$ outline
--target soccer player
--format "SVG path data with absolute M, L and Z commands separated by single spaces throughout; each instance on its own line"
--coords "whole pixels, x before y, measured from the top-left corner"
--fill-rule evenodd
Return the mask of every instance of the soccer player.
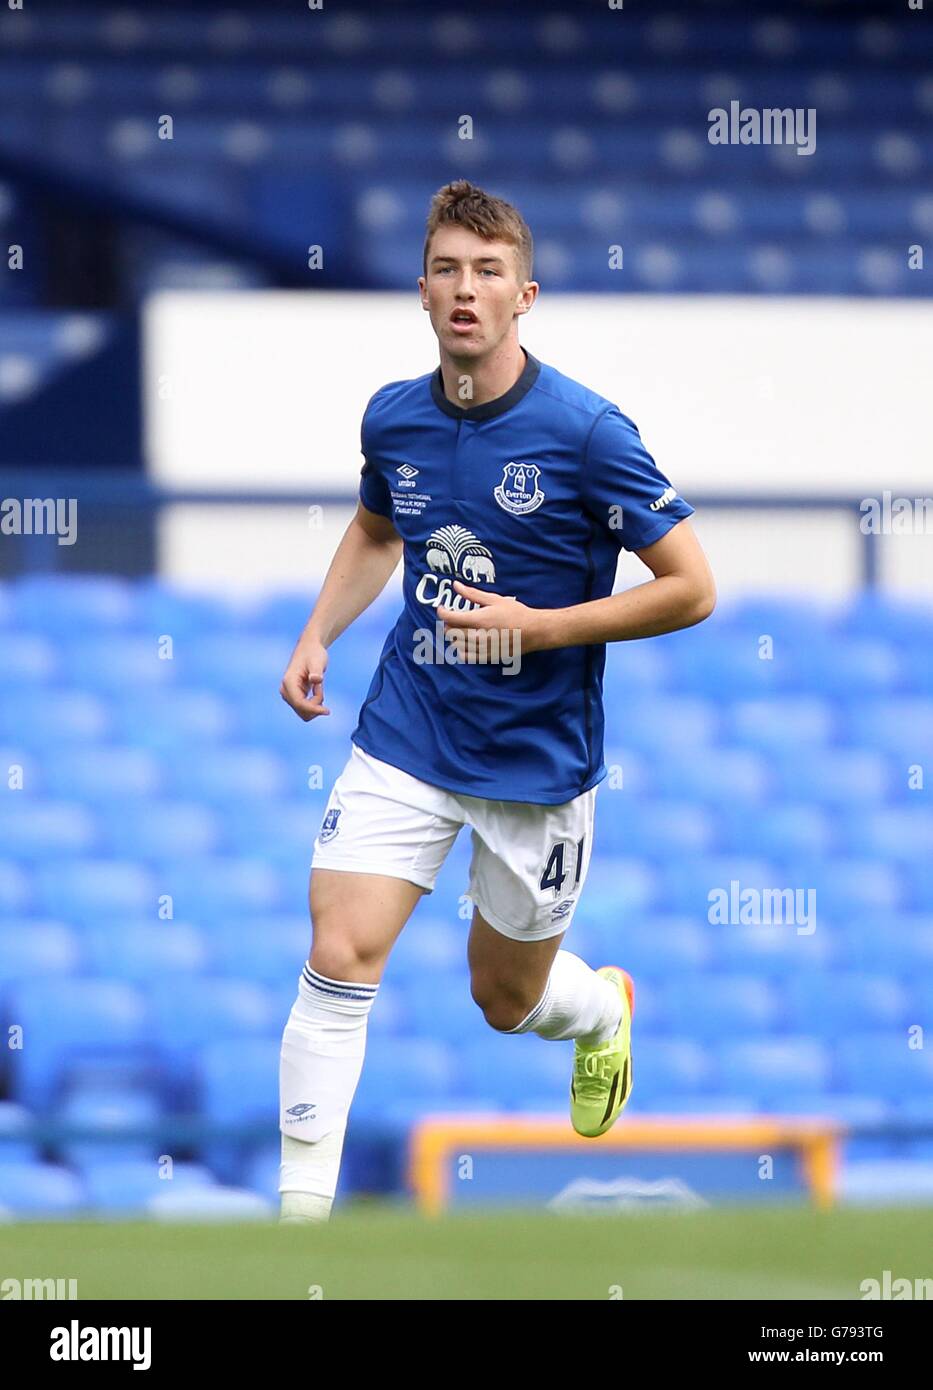
M 432 374 L 387 384 L 370 399 L 362 420 L 360 501 L 282 680 L 281 695 L 305 721 L 326 715 L 324 679 L 331 644 L 382 591 L 403 555 L 404 608 L 387 638 L 354 732 L 349 759 L 333 787 L 314 847 L 310 884 L 312 947 L 283 1036 L 280 1073 L 281 1219 L 295 1222 L 327 1220 L 334 1196 L 348 1115 L 363 1065 L 367 1021 L 390 950 L 423 893 L 430 892 L 459 830 L 471 826 L 472 856 L 468 893 L 474 906 L 468 944 L 472 995 L 492 1029 L 575 1041 L 569 1111 L 579 1134 L 595 1138 L 612 1126 L 631 1094 L 632 981 L 618 966 L 594 969 L 561 945 L 584 886 L 592 849 L 595 794 L 604 775 L 602 687 L 606 642 L 645 638 L 694 625 L 709 616 L 716 599 L 710 568 L 687 519 L 692 513 L 646 451 L 635 426 L 614 404 L 521 349 L 517 325 L 536 300 L 530 231 L 515 207 L 462 179 L 439 190 L 430 207 L 419 291 L 439 343 L 440 365 Z M 612 594 L 620 547 L 638 554 L 655 578 L 624 592 Z

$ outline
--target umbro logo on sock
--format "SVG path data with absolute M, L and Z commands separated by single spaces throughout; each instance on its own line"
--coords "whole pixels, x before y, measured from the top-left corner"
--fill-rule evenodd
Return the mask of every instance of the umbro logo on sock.
M 313 1111 L 316 1107 L 316 1103 L 302 1103 L 287 1109 L 286 1114 L 293 1116 L 299 1119 L 307 1117 L 309 1112 Z

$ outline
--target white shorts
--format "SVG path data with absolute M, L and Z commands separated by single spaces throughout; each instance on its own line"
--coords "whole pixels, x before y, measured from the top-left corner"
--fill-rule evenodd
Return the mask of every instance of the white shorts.
M 354 743 L 348 762 L 334 784 L 314 847 L 311 867 L 382 874 L 406 879 L 430 892 L 462 825 L 472 826 L 472 856 L 467 893 L 486 921 L 503 935 L 518 940 L 540 940 L 562 933 L 569 925 L 586 878 L 592 847 L 596 786 L 560 805 L 539 805 L 474 797 L 433 786 L 365 752 Z

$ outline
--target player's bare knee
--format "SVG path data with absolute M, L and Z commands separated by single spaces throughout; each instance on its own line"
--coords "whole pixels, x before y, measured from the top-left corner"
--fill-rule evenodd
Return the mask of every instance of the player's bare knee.
M 352 941 L 337 940 L 321 943 L 313 942 L 308 962 L 314 971 L 332 980 L 378 983 L 384 961 L 380 955 L 357 946 Z
M 507 1031 L 522 1022 L 534 1006 L 535 1001 L 527 1002 L 527 996 L 524 991 L 506 987 L 496 980 L 488 982 L 473 980 L 471 984 L 472 997 L 482 1011 L 488 1025 L 498 1031 Z

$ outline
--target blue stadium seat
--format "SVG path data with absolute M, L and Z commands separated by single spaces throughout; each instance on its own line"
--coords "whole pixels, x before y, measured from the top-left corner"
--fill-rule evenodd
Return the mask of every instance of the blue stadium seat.
M 192 925 L 180 922 L 120 917 L 114 920 L 94 922 L 82 933 L 82 946 L 86 968 L 95 975 L 130 981 L 145 986 L 161 978 L 182 975 L 199 975 L 205 970 L 208 960 L 208 948 L 202 932 Z
M 786 861 L 805 860 L 813 856 L 821 858 L 832 852 L 838 843 L 838 832 L 834 820 L 826 809 L 803 802 L 780 802 L 773 803 L 765 810 L 750 815 L 745 808 L 724 808 L 721 814 L 718 849 L 729 853 L 754 855 L 769 860 Z
M 77 970 L 81 957 L 79 942 L 75 933 L 65 923 L 26 917 L 0 920 L 0 998 L 11 981 L 37 979 L 58 975 L 69 975 Z
M 244 611 L 243 601 L 232 595 L 227 597 L 217 594 L 204 594 L 167 585 L 159 577 L 137 579 L 134 587 L 135 595 L 134 629 L 158 639 L 171 634 L 175 643 L 198 639 L 203 631 L 235 631 L 257 616 L 252 605 Z
M 828 914 L 830 918 L 845 918 L 857 913 L 866 911 L 891 912 L 906 903 L 903 882 L 896 866 L 881 858 L 861 859 L 853 856 L 828 859 L 820 863 L 807 866 L 806 875 L 815 891 L 817 900 L 817 912 Z
M 834 704 L 821 694 L 737 701 L 728 709 L 725 721 L 726 727 L 723 737 L 730 745 L 780 753 L 787 746 L 803 746 L 821 749 L 832 740 L 837 731 L 837 721 Z
M 732 911 L 732 897 L 747 889 L 759 891 L 781 884 L 781 877 L 774 865 L 763 859 L 712 854 L 683 854 L 678 859 L 665 864 L 660 895 L 662 905 L 668 911 L 691 916 L 700 921 L 714 921 L 713 913 L 718 904 L 725 903 L 721 911 L 729 915 Z M 732 883 L 738 884 L 733 894 Z
M 828 1040 L 874 1028 L 906 1026 L 909 1019 L 909 996 L 903 985 L 895 977 L 865 972 L 837 970 L 830 973 L 802 972 L 789 979 L 783 987 L 783 996 L 788 1026 L 793 1032 L 814 1034 Z
M 488 1026 L 480 1009 L 472 999 L 468 977 L 462 970 L 456 974 L 439 976 L 433 973 L 420 980 L 416 978 L 409 981 L 405 993 L 408 1028 L 413 1036 L 428 1040 L 435 1039 L 453 1044 L 464 1044 L 480 1035 Z
M 712 1116 L 744 1117 L 758 1115 L 758 1106 L 753 1096 L 732 1096 L 719 1093 L 710 1094 L 707 1090 L 691 1096 L 675 1092 L 670 1094 L 655 1090 L 645 1096 L 639 1089 L 626 1107 L 626 1114 L 641 1113 L 648 1115 L 708 1118 Z
M 45 753 L 49 747 L 65 742 L 75 743 L 100 738 L 109 734 L 111 729 L 111 713 L 106 702 L 94 694 L 77 689 L 59 688 L 52 694 L 48 689 L 39 694 L 27 686 L 0 688 L 0 729 L 14 731 L 17 742 L 38 753 Z M 138 711 L 134 708 L 134 719 L 139 726 Z
M 663 750 L 676 749 L 695 751 L 698 745 L 706 745 L 715 742 L 720 721 L 715 702 L 704 698 L 672 695 L 662 690 L 647 696 L 639 693 L 626 697 L 623 717 L 617 728 L 607 728 L 607 739 L 617 738 L 625 748 L 638 751 L 652 758 Z M 628 691 L 628 673 L 620 664 L 607 661 L 606 682 L 617 680 Z
M 152 1094 L 135 1089 L 95 1085 L 76 1087 L 70 1091 L 64 1103 L 57 1112 L 65 1136 L 70 1126 L 93 1132 L 77 1137 L 64 1137 L 56 1145 L 60 1159 L 80 1171 L 95 1163 L 138 1162 L 154 1170 L 154 1140 L 143 1137 L 117 1137 L 116 1131 L 137 1127 L 141 1130 L 157 1120 L 160 1106 Z
M 807 648 L 806 655 L 808 679 L 814 687 L 831 696 L 878 695 L 896 691 L 900 686 L 903 662 L 898 652 L 891 643 L 880 638 L 854 638 L 850 635 L 837 640 L 827 640 Z
M 236 797 L 229 811 L 222 811 L 225 847 L 233 854 L 252 854 L 268 859 L 283 858 L 302 861 L 310 865 L 314 841 L 320 828 L 327 802 L 327 791 L 306 791 L 303 799 L 281 797 L 267 802 L 265 795 L 244 793 Z M 297 769 L 292 781 L 298 785 L 301 771 Z
M 185 1077 L 192 1051 L 207 1044 L 267 1036 L 285 1021 L 276 1018 L 268 991 L 255 982 L 245 979 L 217 979 L 182 976 L 172 978 L 158 977 L 152 981 L 148 996 L 151 1024 L 150 1044 L 158 1049 L 174 1076 Z
M 896 1102 L 915 1096 L 929 1094 L 933 1088 L 933 1062 L 928 1048 L 910 1046 L 907 1029 L 899 1027 L 874 1032 L 866 1031 L 840 1039 L 836 1046 L 835 1069 L 841 1087 L 861 1093 L 875 1094 Z
M 693 971 L 703 968 L 709 957 L 711 928 L 688 917 L 673 917 L 650 915 L 646 917 L 620 914 L 614 923 L 608 923 L 604 931 L 595 934 L 595 953 L 589 961 L 593 965 L 613 963 L 618 957 L 618 963 L 630 971 L 637 984 L 643 976 L 661 982 L 682 971 Z M 587 887 L 570 932 L 576 932 L 578 918 L 588 919 L 589 902 Z M 568 948 L 579 954 L 575 945 L 568 939 Z
M 933 1163 L 924 1163 L 908 1158 L 846 1164 L 840 1177 L 839 1192 L 841 1199 L 849 1205 L 859 1203 L 874 1207 L 885 1204 L 927 1207 L 933 1199 Z
M 779 996 L 771 983 L 749 976 L 693 975 L 683 975 L 660 990 L 662 1017 L 666 1020 L 668 1031 L 706 1043 L 737 1036 L 750 1039 L 760 1038 L 772 1031 L 780 1014 Z
M 663 1095 L 669 1097 L 680 1095 L 689 1096 L 701 1091 L 712 1099 L 713 1074 L 711 1070 L 709 1049 L 686 1037 L 676 1035 L 665 1040 L 652 1041 L 651 1045 L 640 1050 L 637 1059 L 633 1057 L 634 1096 L 638 1096 L 640 1104 L 651 1103 L 655 1096 Z M 636 993 L 636 1021 L 638 1004 Z
M 461 1081 L 458 1094 L 469 1101 L 469 1109 L 478 1100 L 491 1097 L 500 1105 L 510 1109 L 526 1102 L 534 1108 L 556 1108 L 567 1104 L 573 1061 L 573 1048 L 570 1044 L 520 1034 L 510 1038 L 496 1032 L 483 1022 L 485 1033 L 477 1034 L 475 1030 L 470 1041 L 461 1040 L 457 1055 Z
M 661 879 L 657 868 L 640 858 L 599 854 L 591 859 L 585 887 L 585 895 L 581 901 L 586 903 L 585 919 L 592 929 L 601 933 L 618 928 L 622 922 L 647 914 L 657 899 Z
M 856 916 L 848 923 L 837 955 L 847 968 L 860 971 L 890 972 L 910 981 L 933 973 L 933 913 L 921 914 L 899 912 L 895 914 L 876 912 Z
M 120 798 L 153 797 L 160 790 L 163 774 L 162 765 L 150 750 L 135 747 L 64 743 L 47 749 L 38 764 L 38 785 L 44 796 L 54 799 L 97 803 Z
M 195 1051 L 191 1062 L 200 1086 L 201 1112 L 207 1124 L 215 1122 L 220 1126 L 230 1126 L 242 1122 L 275 1122 L 278 1114 L 278 1073 L 281 1036 L 267 1036 L 233 1037 L 208 1043 Z
M 122 635 L 117 642 L 109 634 L 59 638 L 57 646 L 62 669 L 73 683 L 82 689 L 108 697 L 119 695 L 130 687 L 149 700 L 160 698 L 163 691 L 178 679 L 177 661 L 161 658 L 156 639 L 133 634 Z
M 841 634 L 880 640 L 889 640 L 908 647 L 933 640 L 933 605 L 901 595 L 896 596 L 881 589 L 866 589 L 853 595 L 840 621 Z
M 691 802 L 643 802 L 636 808 L 627 801 L 622 794 L 611 795 L 608 788 L 601 796 L 599 803 L 600 818 L 597 824 L 599 852 L 615 855 L 650 856 L 659 854 L 702 853 L 712 847 L 716 826 L 710 811 Z
M 211 970 L 216 974 L 253 980 L 261 984 L 279 984 L 285 980 L 297 990 L 297 980 L 308 953 L 311 939 L 311 924 L 307 914 L 271 917 L 258 914 L 244 919 L 228 919 L 206 924 L 206 940 L 209 944 Z
M 911 763 L 922 762 L 933 753 L 933 699 L 927 696 L 903 696 L 845 700 L 841 705 L 841 719 L 847 738 L 851 743 L 902 759 L 905 770 Z
M 0 1194 L 0 1209 L 10 1212 L 14 1217 L 56 1219 L 60 1220 L 77 1216 L 86 1206 L 86 1192 L 83 1184 L 75 1173 L 64 1167 L 47 1163 L 22 1163 L 12 1162 L 2 1167 L 2 1190 Z
M 236 809 L 238 802 L 245 802 L 253 811 L 266 810 L 266 801 L 277 801 L 291 789 L 300 790 L 300 782 L 281 756 L 265 747 L 225 744 L 221 747 L 197 750 L 183 765 L 177 764 L 167 772 L 172 795 L 181 798 L 196 797 L 226 810 Z
M 789 661 L 780 662 L 773 659 L 761 659 L 757 637 L 726 634 L 709 635 L 702 628 L 678 634 L 682 641 L 671 647 L 672 683 L 678 691 L 714 698 L 725 688 L 736 699 L 766 696 L 793 686 L 797 672 Z
M 22 858 L 44 860 L 59 856 L 94 852 L 98 847 L 99 838 L 95 819 L 86 807 L 73 802 L 49 802 L 33 803 L 28 800 L 7 798 L 7 805 L 0 807 L 0 840 L 8 851 Z
M 908 864 L 921 860 L 933 848 L 933 810 L 919 804 L 892 807 L 882 807 L 847 816 L 845 827 L 846 847 L 850 856 Z
M 358 1089 L 353 1102 L 353 1113 L 359 1118 L 379 1117 L 398 1094 L 421 1094 L 427 1103 L 456 1094 L 458 1055 L 451 1045 L 434 1039 L 430 1041 L 399 1039 L 383 1049 L 373 1049 L 366 1058 Z
M 466 949 L 470 921 L 459 921 L 452 911 L 450 921 L 438 915 L 431 915 L 431 906 L 419 905 L 394 945 L 387 964 L 385 977 L 400 983 L 417 982 L 429 972 L 448 972 L 463 969 L 466 961 Z
M 135 614 L 135 588 L 128 580 L 114 576 L 62 574 L 23 576 L 11 591 L 12 621 L 16 627 L 51 633 L 57 637 L 69 635 L 78 630 L 94 630 L 120 634 L 121 642 L 131 635 Z
M 188 651 L 176 652 L 174 662 L 178 677 L 188 684 L 215 691 L 228 700 L 237 698 L 242 689 L 256 686 L 276 692 L 294 643 L 290 646 L 279 637 L 269 638 L 246 631 L 233 634 L 202 634 Z
M 789 1091 L 770 1100 L 769 1107 L 776 1115 L 810 1117 L 829 1120 L 843 1127 L 872 1126 L 881 1125 L 892 1116 L 892 1106 L 882 1097 L 873 1095 L 829 1092 L 822 1093 Z M 852 1153 L 847 1140 L 847 1157 Z
M 831 1059 L 828 1050 L 816 1040 L 805 1037 L 788 1037 L 778 1040 L 721 1043 L 715 1050 L 715 1060 L 720 1086 L 734 1092 L 751 1092 L 757 1096 L 761 1105 L 767 1109 L 777 1098 L 791 1090 L 804 1094 L 808 1092 L 819 1093 L 825 1091 L 831 1078 Z
M 151 1043 L 143 1000 L 138 990 L 127 983 L 103 979 L 75 978 L 21 982 L 9 994 L 10 1016 L 22 1026 L 24 1046 L 11 1052 L 13 1095 L 36 1109 L 44 1109 L 54 1100 L 57 1089 L 76 1064 L 86 1058 L 144 1063 Z
M 151 872 L 142 864 L 129 860 L 90 858 L 86 859 L 68 858 L 38 866 L 35 873 L 34 897 L 38 911 L 67 920 L 91 920 L 120 913 L 141 917 L 157 908 L 158 885 Z
M 116 858 L 133 859 L 171 858 L 195 855 L 210 855 L 220 848 L 223 822 L 219 811 L 195 801 L 149 800 L 129 803 L 122 799 L 113 802 L 99 804 L 97 814 L 100 845 L 103 852 Z
M 49 639 L 38 634 L 9 632 L 4 634 L 4 661 L 0 671 L 0 687 L 19 689 L 26 687 L 35 690 L 44 684 L 49 685 L 60 676 L 61 666 L 56 645 Z
M 817 916 L 815 928 L 810 930 L 812 923 L 800 922 L 775 924 L 727 925 L 710 928 L 711 958 L 715 969 L 737 973 L 752 973 L 777 981 L 794 976 L 799 971 L 820 969 L 832 956 L 832 936 Z
M 775 769 L 780 795 L 789 800 L 809 800 L 819 805 L 847 808 L 854 804 L 868 806 L 885 799 L 892 781 L 892 769 L 881 755 L 870 749 L 798 749 L 794 747 L 780 752 L 775 761 Z
M 177 1190 L 159 1190 L 145 1202 L 145 1215 L 155 1221 L 188 1224 L 215 1221 L 222 1223 L 240 1223 L 246 1221 L 268 1222 L 275 1219 L 278 1209 L 267 1199 L 257 1193 L 233 1186 L 196 1183 Z
M 766 622 L 794 651 L 772 691 L 730 690 L 730 704 L 698 682 L 681 685 L 674 643 L 610 665 L 606 683 L 631 684 L 619 742 L 605 750 L 614 777 L 603 786 L 592 867 L 566 947 L 592 964 L 620 963 L 635 977 L 637 1053 L 632 1113 L 792 1113 L 834 1116 L 844 1123 L 933 1117 L 921 1102 L 928 1066 L 907 1044 L 933 986 L 933 867 L 925 861 L 933 823 L 905 770 L 933 751 L 933 704 L 913 694 L 887 659 L 900 630 L 892 607 L 879 634 L 864 613 L 826 620 L 789 604 L 737 607 L 701 654 L 708 672 L 756 639 Z M 314 740 L 277 695 L 237 666 L 236 648 L 292 646 L 297 602 L 269 605 L 269 626 L 235 603 L 163 601 L 151 585 L 144 604 L 150 628 L 175 626 L 199 651 L 204 636 L 220 637 L 237 696 L 205 690 L 179 667 L 144 719 L 120 686 L 66 692 L 64 720 L 49 649 L 60 651 L 59 634 L 22 639 L 15 680 L 0 695 L 0 712 L 28 728 L 7 759 L 28 765 L 29 797 L 0 820 L 6 859 L 0 863 L 0 1001 L 34 1044 L 4 1056 L 7 1092 L 43 1113 L 55 1102 L 66 1120 L 147 1122 L 164 1107 L 206 1115 L 214 1131 L 200 1154 L 227 1184 L 245 1180 L 249 1142 L 235 1126 L 275 1124 L 279 1043 L 311 936 L 303 904 L 311 849 L 330 786 L 349 756 L 348 737 L 395 606 L 335 652 L 336 715 Z M 370 1045 L 354 1107 L 354 1129 L 394 1142 L 421 1114 L 469 1109 L 565 1113 L 572 1049 L 492 1031 L 471 998 L 465 953 L 473 906 L 465 898 L 470 837 L 460 834 L 431 903 L 417 911 L 394 947 L 369 1025 Z M 743 923 L 728 900 L 732 881 L 742 889 L 816 892 L 815 922 Z M 838 688 L 801 657 L 803 635 L 834 653 L 863 625 L 846 673 L 862 694 Z M 134 1139 L 62 1138 L 54 1152 L 73 1161 L 150 1153 L 142 1133 Z M 128 607 L 103 601 L 94 641 L 103 653 L 107 631 L 139 637 L 140 594 L 130 589 Z M 852 1162 L 925 1153 L 923 1140 L 864 1136 L 848 1143 Z M 134 1177 L 93 1198 L 126 1211 L 142 1202 Z M 3 1167 L 36 1157 L 36 1144 L 1 1131 Z M 725 890 L 727 921 L 710 921 L 710 891 Z M 13 602 L 0 585 L 0 627 L 11 621 Z M 375 1182 L 365 1157 L 356 1176 Z
M 654 759 L 646 782 L 655 795 L 677 799 L 690 798 L 717 808 L 738 803 L 746 807 L 765 806 L 772 788 L 773 774 L 767 760 L 756 750 L 727 747 L 704 748 L 690 749 L 688 757 L 675 750 L 669 755 L 659 749 Z
M 721 603 L 717 609 L 717 623 L 731 636 L 756 639 L 761 636 L 770 636 L 782 647 L 789 644 L 814 643 L 824 640 L 836 617 L 833 607 L 814 598 L 803 601 L 797 597 L 763 593 L 752 593 Z M 800 209 L 802 200 L 799 193 L 790 190 L 785 207 L 792 210 Z M 777 208 L 768 207 L 766 217 L 769 224 L 777 213 Z M 756 201 L 752 194 L 747 199 L 748 205 Z M 750 205 L 746 211 L 750 216 L 753 211 Z
M 171 1170 L 162 1169 L 154 1159 L 143 1161 L 129 1159 L 108 1161 L 102 1159 L 84 1164 L 81 1170 L 88 1205 L 103 1218 L 130 1212 L 141 1213 L 151 1198 L 166 1191 L 186 1193 L 215 1185 L 213 1175 L 202 1165 L 182 1162 L 173 1164 Z
M 27 1108 L 12 1101 L 0 1101 L 0 1166 L 8 1163 L 27 1164 L 39 1161 L 39 1148 L 30 1136 L 31 1115 Z M 3 1187 L 0 1179 L 0 1208 L 3 1203 Z
M 141 719 L 138 704 L 134 701 L 118 704 L 114 710 L 113 733 L 115 739 L 160 753 L 170 752 L 182 762 L 191 754 L 201 751 L 205 742 L 225 739 L 235 725 L 235 711 L 230 700 L 223 698 L 221 693 L 205 689 L 185 688 L 162 691 L 146 710 L 146 719 Z

